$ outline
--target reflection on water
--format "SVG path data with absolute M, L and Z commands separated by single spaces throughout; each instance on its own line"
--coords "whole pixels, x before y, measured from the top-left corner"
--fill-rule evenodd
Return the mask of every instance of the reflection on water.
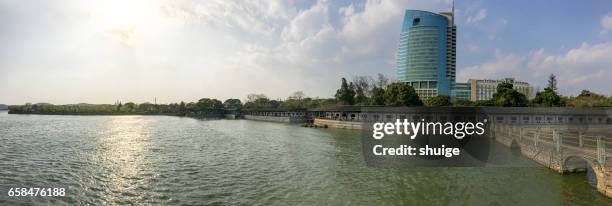
M 24 203 L 61 204 L 89 204 L 93 205 L 126 204 L 163 205 L 167 204 L 260 205 L 448 205 L 603 205 L 612 203 L 590 186 L 584 174 L 563 176 L 543 167 L 497 168 L 413 168 L 389 169 L 366 167 L 361 151 L 361 136 L 357 131 L 304 128 L 294 125 L 238 120 L 199 120 L 188 118 L 157 116 L 62 116 L 10 115 L 0 112 L 0 192 L 4 195 L 9 187 L 67 187 L 67 196 L 63 198 L 10 198 L 0 195 L 0 206 Z M 508 150 L 504 154 L 513 154 Z
M 100 173 L 97 180 L 104 183 L 95 189 L 108 191 L 101 198 L 109 202 L 126 203 L 133 201 L 138 201 L 140 196 L 144 196 L 143 189 L 150 187 L 149 182 L 154 173 L 147 157 L 149 155 L 147 149 L 150 143 L 150 133 L 149 122 L 155 119 L 146 119 L 141 116 L 115 116 L 105 123 L 95 142 L 97 148 L 98 148 L 91 159 L 97 159 L 95 167 L 104 169 L 106 172 Z

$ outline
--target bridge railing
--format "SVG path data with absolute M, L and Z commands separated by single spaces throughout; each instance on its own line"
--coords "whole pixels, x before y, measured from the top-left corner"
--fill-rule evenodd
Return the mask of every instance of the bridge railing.
M 558 152 L 570 150 L 579 152 L 595 159 L 600 163 L 612 163 L 612 161 L 607 161 L 612 155 L 612 136 L 606 132 L 611 131 L 612 125 L 604 125 L 589 129 L 576 130 L 566 126 L 554 125 L 537 126 L 531 125 L 494 124 L 492 128 L 494 135 L 503 135 L 517 141 L 522 144 L 528 144 L 537 147 L 551 147 Z

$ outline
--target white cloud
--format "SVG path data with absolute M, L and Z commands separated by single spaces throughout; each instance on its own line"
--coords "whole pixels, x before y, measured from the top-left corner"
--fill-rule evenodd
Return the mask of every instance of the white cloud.
M 355 8 L 353 4 L 350 4 L 350 5 L 346 7 L 342 7 L 339 9 L 339 13 L 346 17 L 347 16 L 352 16 L 355 12 Z
M 310 8 L 306 10 L 299 12 L 289 23 L 283 30 L 282 36 L 285 41 L 299 41 L 307 38 L 311 36 L 315 35 L 325 27 L 330 27 L 329 18 L 329 14 L 328 7 L 327 3 L 320 1 Z
M 202 97 L 226 98 L 233 97 L 244 97 L 249 93 L 265 93 L 274 98 L 284 97 L 296 90 L 302 90 L 312 96 L 330 97 L 337 86 L 339 77 L 379 73 L 394 74 L 395 55 L 405 8 L 439 11 L 449 10 L 449 0 L 424 1 L 384 0 L 367 0 L 362 4 L 333 5 L 340 2 L 320 0 L 304 8 L 299 7 L 295 1 L 277 0 L 213 0 L 201 1 L 179 0 L 130 1 L 133 6 L 118 12 L 130 22 L 106 18 L 117 12 L 116 6 L 124 6 L 123 1 L 82 2 L 77 0 L 66 0 L 64 6 L 37 2 L 19 1 L 0 3 L 0 7 L 9 8 L 9 12 L 0 13 L 0 23 L 7 32 L 1 33 L 0 62 L 0 93 L 9 94 L 0 96 L 1 103 L 45 102 L 58 103 L 88 102 L 97 103 L 113 102 L 117 99 L 140 102 L 149 101 L 154 97 L 162 101 L 192 101 Z M 19 79 L 30 79 L 32 83 L 24 86 Z M 103 11 L 98 4 L 105 4 Z
M 502 18 L 503 19 L 499 19 L 493 23 L 484 27 L 484 31 L 487 33 L 487 36 L 489 40 L 493 40 L 497 38 L 498 33 L 499 33 L 505 28 L 508 23 L 508 21 L 507 20 Z
M 476 13 L 476 14 L 469 16 L 468 17 L 466 21 L 468 22 L 466 23 L 476 23 L 480 21 L 485 19 L 487 16 L 487 9 L 483 8 L 480 8 Z
M 342 16 L 341 23 L 338 27 L 338 39 L 341 44 L 341 52 L 337 58 L 343 62 L 356 62 L 353 71 L 359 67 L 362 71 L 367 69 L 376 72 L 381 72 L 389 74 L 393 74 L 394 70 L 396 49 L 399 41 L 399 35 L 404 14 L 407 8 L 413 9 L 435 11 L 445 11 L 450 9 L 450 1 L 442 0 L 424 1 L 412 0 L 408 1 L 396 0 L 366 0 L 362 10 L 358 11 L 353 4 L 340 8 Z
M 612 74 L 610 67 L 612 60 L 609 56 L 612 52 L 612 41 L 593 45 L 584 43 L 578 48 L 571 49 L 564 53 L 556 54 L 547 53 L 544 49 L 540 49 L 532 51 L 526 54 L 505 54 L 497 50 L 495 58 L 485 63 L 460 69 L 458 71 L 458 80 L 463 81 L 469 79 L 490 78 L 497 79 L 507 77 L 512 77 L 529 82 L 533 85 L 542 87 L 545 84 L 547 76 L 552 73 L 558 76 L 559 82 L 559 86 L 562 92 L 568 94 L 576 94 L 582 89 L 588 89 L 609 95 L 612 87 L 609 83 L 609 78 Z
M 609 31 L 612 30 L 612 12 L 609 13 L 601 18 L 600 23 L 602 27 L 602 29 L 601 34 L 605 34 Z
M 471 44 L 467 45 L 468 50 L 471 52 L 478 52 L 482 49 L 481 48 L 478 44 Z
M 464 68 L 458 70 L 458 77 L 459 81 L 466 81 L 469 79 L 481 79 L 498 78 L 502 78 L 506 76 L 515 76 L 519 74 L 521 70 L 526 59 L 526 57 L 524 56 L 513 54 L 505 54 L 499 49 L 495 49 L 495 58 L 479 65 L 471 66 Z

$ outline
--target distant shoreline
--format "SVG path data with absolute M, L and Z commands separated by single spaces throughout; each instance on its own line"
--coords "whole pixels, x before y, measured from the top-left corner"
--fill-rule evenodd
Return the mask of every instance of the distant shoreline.
M 23 115 L 41 115 L 50 116 L 54 115 L 63 116 L 169 116 L 180 117 L 201 118 L 222 118 L 225 116 L 213 115 L 190 115 L 174 113 L 32 113 L 34 112 L 26 113 L 18 113 L 12 112 L 9 110 L 0 110 L 1 111 L 8 111 L 8 114 Z

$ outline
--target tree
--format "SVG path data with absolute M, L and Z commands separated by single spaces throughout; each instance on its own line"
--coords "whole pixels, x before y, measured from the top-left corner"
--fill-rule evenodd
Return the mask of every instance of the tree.
M 368 100 L 367 96 L 365 95 L 366 91 L 362 88 L 364 87 L 355 87 L 355 96 L 354 100 L 356 104 L 364 105 L 367 104 L 367 100 Z
M 155 105 L 151 103 L 147 102 L 143 103 L 139 105 L 138 106 L 138 111 L 149 113 L 151 113 L 155 112 Z
M 186 107 L 186 110 L 190 112 L 194 112 L 198 110 L 196 103 L 192 102 L 188 102 L 190 103 L 187 103 L 185 107 Z
M 545 91 L 538 92 L 537 91 L 536 96 L 532 101 L 534 105 L 538 106 L 555 107 L 562 106 L 562 104 L 561 97 L 550 87 L 548 87 L 543 90 Z
M 342 78 L 341 82 L 342 81 L 340 89 L 338 89 L 335 95 L 335 98 L 340 102 L 343 104 L 347 105 L 351 105 L 354 104 L 354 100 L 355 92 L 347 82 L 345 78 Z
M 288 99 L 298 100 L 302 100 L 305 96 L 304 92 L 300 91 L 297 91 L 295 92 L 291 95 L 290 95 Z
M 528 102 L 527 97 L 523 94 L 513 89 L 513 84 L 508 82 L 502 82 L 497 85 L 497 90 L 490 101 L 493 105 L 497 106 L 506 107 L 523 107 L 527 106 Z
M 423 102 L 419 98 L 418 94 L 416 92 L 409 83 L 402 83 L 396 82 L 388 85 L 386 90 L 384 94 L 385 104 L 387 106 L 422 106 Z
M 372 89 L 372 95 L 370 99 L 370 105 L 384 105 L 385 103 L 385 91 L 383 88 L 376 86 L 375 85 Z
M 290 109 L 305 108 L 305 102 L 302 100 L 295 99 L 291 98 L 288 98 L 287 100 L 280 102 L 280 106 L 281 108 Z
M 267 96 L 263 94 L 250 94 L 247 96 L 247 100 L 243 107 L 249 109 L 273 108 L 277 108 L 280 104 L 278 101 L 274 100 L 269 100 Z
M 441 95 L 439 96 L 432 97 L 428 99 L 427 100 L 427 106 L 437 107 L 444 106 L 448 106 L 452 105 L 451 100 L 452 99 L 448 96 Z
M 254 102 L 258 100 L 264 99 L 268 100 L 268 97 L 264 94 L 248 94 L 247 97 L 247 101 L 245 102 Z
M 338 104 L 337 100 L 334 98 L 329 98 L 327 99 L 321 99 L 319 102 L 319 107 L 327 107 L 334 106 Z
M 608 107 L 612 106 L 612 97 L 607 97 L 603 95 L 592 92 L 588 90 L 582 90 L 580 94 L 576 97 L 569 97 L 566 101 L 567 106 L 574 107 Z
M 210 110 L 223 109 L 223 103 L 217 99 L 203 98 L 197 101 L 196 105 L 199 111 Z
M 224 108 L 230 110 L 240 110 L 242 108 L 242 104 L 241 100 L 237 99 L 227 99 L 223 104 Z
M 184 113 L 186 111 L 186 107 L 185 102 L 181 101 L 179 105 L 179 112 Z
M 267 108 L 279 108 L 281 103 L 280 101 L 274 100 L 270 100 L 266 107 Z
M 372 82 L 373 81 L 371 77 L 367 76 L 355 76 L 353 80 L 354 85 L 355 89 L 355 103 L 358 104 L 363 105 L 367 105 L 368 103 L 368 97 L 371 96 L 371 89 L 370 82 Z
M 319 99 L 318 97 L 315 99 L 314 99 L 307 97 L 302 100 L 302 108 L 317 108 L 321 107 L 321 102 L 325 101 L 323 100 L 325 99 Z
M 377 86 L 381 88 L 385 88 L 388 84 L 389 79 L 382 74 L 380 73 L 379 72 L 377 80 L 376 85 Z
M 557 91 L 557 80 L 555 75 L 553 74 L 552 74 L 549 76 L 547 88 L 549 88 L 551 90 L 556 93 Z
M 304 93 L 300 91 L 296 91 L 298 92 L 295 92 L 284 101 L 280 101 L 280 107 L 286 109 L 297 109 L 312 108 L 316 108 L 320 106 L 320 99 L 313 99 L 309 97 L 305 97 Z
M 128 112 L 133 112 L 137 107 L 138 106 L 134 103 L 132 102 L 128 102 L 123 106 L 124 110 L 126 110 Z
M 475 106 L 496 106 L 494 102 L 494 100 L 493 102 L 490 98 L 489 100 L 479 100 L 475 102 Z
M 582 90 L 580 94 L 576 97 L 583 98 L 585 98 L 595 96 L 596 96 L 598 95 L 588 90 Z
M 476 103 L 469 100 L 459 99 L 455 99 L 453 102 L 453 106 L 474 106 L 475 104 Z

